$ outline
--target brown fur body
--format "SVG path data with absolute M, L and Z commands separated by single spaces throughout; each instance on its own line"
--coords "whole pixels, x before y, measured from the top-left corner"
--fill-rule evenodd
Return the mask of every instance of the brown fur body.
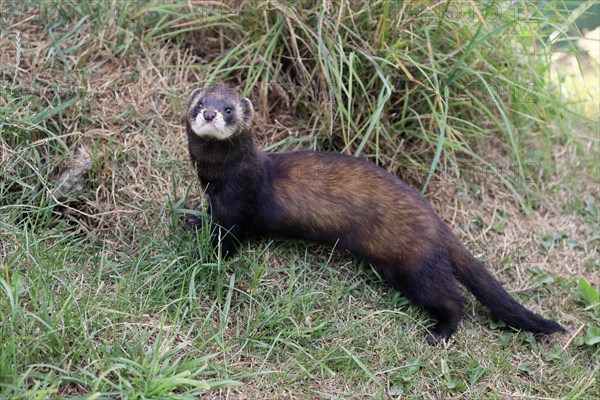
M 448 226 L 441 221 L 425 198 L 390 173 L 364 160 L 331 152 L 313 152 L 263 153 L 256 149 L 250 127 L 253 110 L 250 102 L 228 88 L 218 86 L 193 92 L 188 105 L 187 132 L 190 155 L 209 200 L 213 222 L 230 233 L 219 242 L 225 252 L 233 252 L 236 242 L 273 234 L 331 245 L 351 253 L 359 259 L 374 266 L 390 284 L 429 312 L 437 321 L 429 340 L 446 340 L 456 329 L 462 314 L 463 301 L 456 282 L 461 282 L 485 305 L 507 323 L 518 328 L 546 334 L 564 330 L 559 324 L 536 315 L 516 302 L 495 279 L 459 242 Z M 233 113 L 231 134 L 219 131 L 217 139 L 199 128 L 205 121 L 198 113 L 206 112 L 210 119 L 214 112 L 222 112 L 225 120 Z

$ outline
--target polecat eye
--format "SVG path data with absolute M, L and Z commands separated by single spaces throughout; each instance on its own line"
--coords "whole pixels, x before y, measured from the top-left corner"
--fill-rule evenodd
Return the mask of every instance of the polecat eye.
M 199 104 L 198 102 L 197 108 L 200 109 L 203 107 L 203 103 L 201 101 Z
M 228 114 L 231 114 L 232 111 L 230 107 L 226 107 L 228 108 L 225 108 L 225 112 Z

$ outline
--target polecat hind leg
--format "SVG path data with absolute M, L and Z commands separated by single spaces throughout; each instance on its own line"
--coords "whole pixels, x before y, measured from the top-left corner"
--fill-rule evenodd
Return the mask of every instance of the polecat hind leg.
M 456 330 L 462 316 L 463 304 L 462 297 L 457 287 L 455 286 L 452 294 L 446 292 L 444 296 L 439 296 L 434 301 L 439 303 L 435 303 L 429 306 L 422 306 L 438 321 L 426 337 L 427 343 L 434 344 L 447 341 Z
M 393 287 L 398 290 L 409 299 L 427 311 L 437 322 L 425 339 L 431 344 L 446 341 L 456 330 L 462 315 L 463 307 L 463 299 L 449 265 L 447 261 L 436 260 L 437 265 L 427 264 L 416 266 L 405 266 L 401 269 L 396 267 L 385 274 L 386 278 Z

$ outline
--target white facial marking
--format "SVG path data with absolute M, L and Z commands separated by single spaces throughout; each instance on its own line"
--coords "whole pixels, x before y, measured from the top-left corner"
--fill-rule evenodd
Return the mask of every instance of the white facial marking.
M 194 132 L 194 133 L 200 137 L 208 137 L 222 140 L 231 136 L 234 132 L 226 124 L 222 114 L 215 110 L 215 118 L 211 121 L 206 121 L 203 115 L 203 110 L 201 110 L 196 117 L 196 118 L 191 124 L 191 128 Z
M 242 121 L 244 120 L 243 117 L 241 107 L 234 107 L 236 108 L 232 111 L 234 112 L 236 116 L 236 120 L 238 121 Z

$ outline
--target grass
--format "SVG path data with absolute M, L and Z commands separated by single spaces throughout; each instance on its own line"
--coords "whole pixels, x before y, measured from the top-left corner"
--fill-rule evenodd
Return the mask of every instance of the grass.
M 563 23 L 570 23 L 556 41 L 580 35 L 568 14 L 534 14 L 534 18 L 501 2 L 488 9 L 479 2 L 395 2 L 345 3 L 243 2 L 238 9 L 212 3 L 60 2 L 1 2 L 0 215 L 0 398 L 392 398 L 598 398 L 598 260 L 600 187 L 598 119 L 585 85 L 568 77 L 554 78 L 552 54 L 547 36 Z M 237 86 L 251 98 L 257 111 L 256 128 L 259 144 L 269 151 L 311 148 L 344 152 L 370 159 L 422 190 L 442 217 L 524 305 L 567 326 L 566 335 L 542 337 L 506 329 L 470 297 L 461 326 L 450 346 L 426 346 L 424 335 L 431 322 L 425 314 L 388 287 L 371 269 L 327 248 L 300 242 L 270 240 L 245 245 L 237 256 L 224 261 L 208 247 L 208 232 L 186 230 L 177 214 L 203 200 L 188 162 L 182 117 L 187 95 L 193 88 L 216 82 Z M 592 68 L 574 71 L 598 84 Z M 578 89 L 577 97 L 563 97 Z

